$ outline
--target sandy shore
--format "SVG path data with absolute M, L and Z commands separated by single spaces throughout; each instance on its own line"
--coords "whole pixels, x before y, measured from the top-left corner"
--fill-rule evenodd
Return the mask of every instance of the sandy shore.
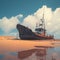
M 9 36 L 0 36 L 0 50 L 15 51 L 18 51 L 24 49 L 30 49 L 42 46 L 47 47 L 45 46 L 49 47 L 53 47 L 58 46 L 60 47 L 60 40 L 15 40 L 17 39 L 14 40 L 15 37 Z

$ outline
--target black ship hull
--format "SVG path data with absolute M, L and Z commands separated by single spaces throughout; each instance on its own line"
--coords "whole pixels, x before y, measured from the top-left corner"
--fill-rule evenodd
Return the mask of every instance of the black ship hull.
M 19 37 L 20 37 L 20 39 L 22 39 L 22 40 L 45 40 L 45 39 L 49 39 L 49 38 L 43 37 L 43 36 L 39 36 L 34 33 L 34 32 L 32 32 L 32 30 L 22 25 L 19 24 L 17 24 L 17 29 L 19 33 Z M 51 38 L 50 39 L 51 39 Z

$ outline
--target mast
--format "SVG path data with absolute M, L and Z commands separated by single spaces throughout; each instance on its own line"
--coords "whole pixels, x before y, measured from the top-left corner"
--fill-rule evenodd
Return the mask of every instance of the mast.
M 43 12 L 41 20 L 40 18 L 40 23 L 38 25 L 36 22 L 36 27 L 35 31 L 37 31 L 39 33 L 43 33 L 44 37 L 46 33 L 45 26 L 45 22 L 44 15 L 44 11 L 45 7 L 43 7 Z
M 45 25 L 45 21 L 44 16 L 44 12 L 43 10 L 43 14 L 42 21 L 43 27 L 44 31 L 43 29 L 44 33 L 44 37 L 46 32 Z
M 42 19 L 41 20 L 41 24 L 40 25 L 43 30 L 41 31 L 44 33 L 44 37 L 46 33 L 45 24 L 44 13 L 45 6 L 43 9 Z

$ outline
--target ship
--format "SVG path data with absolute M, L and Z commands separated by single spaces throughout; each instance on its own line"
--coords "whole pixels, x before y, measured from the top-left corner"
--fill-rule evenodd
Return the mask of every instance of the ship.
M 34 32 L 29 28 L 20 24 L 16 24 L 18 25 L 16 27 L 19 33 L 19 38 L 23 40 L 45 40 L 54 39 L 54 36 L 52 35 L 47 35 L 45 25 L 44 13 L 43 16 L 40 20 L 40 23 L 38 24 L 36 24 L 35 32 Z M 38 26 L 37 27 L 37 25 L 38 25 Z

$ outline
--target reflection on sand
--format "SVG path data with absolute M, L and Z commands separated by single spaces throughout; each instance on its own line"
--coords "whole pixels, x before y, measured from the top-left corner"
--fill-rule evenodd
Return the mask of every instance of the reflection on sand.
M 38 41 L 34 40 L 13 40 L 14 37 L 2 36 L 0 36 L 0 60 L 60 60 L 60 40 L 36 40 Z
M 37 49 L 32 49 L 30 50 L 29 50 L 18 52 L 18 58 L 23 59 L 27 58 L 33 54 L 36 50 Z
M 26 59 L 26 60 L 32 60 L 32 59 L 34 60 L 32 56 L 34 55 L 35 60 L 48 60 L 47 58 L 47 53 L 49 52 L 47 51 L 49 49 L 48 47 L 40 47 L 40 48 L 36 48 L 36 49 L 30 49 L 30 50 L 20 51 L 20 52 L 18 52 L 18 57 L 20 60 L 25 60 Z M 53 56 L 50 57 L 51 58 L 51 60 L 56 60 Z M 29 59 L 30 58 L 30 59 Z M 49 60 L 50 60 L 50 59 Z

